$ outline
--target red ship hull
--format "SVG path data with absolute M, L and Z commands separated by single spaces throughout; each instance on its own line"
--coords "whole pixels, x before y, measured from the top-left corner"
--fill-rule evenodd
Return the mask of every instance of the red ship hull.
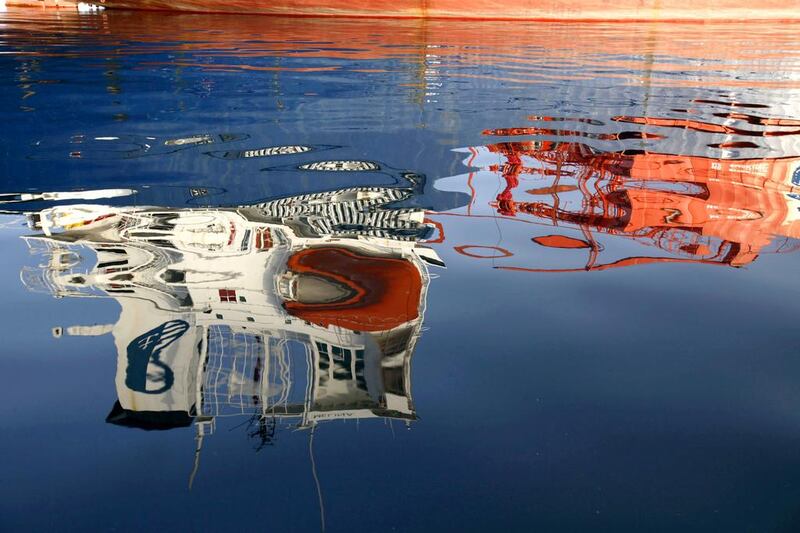
M 748 3 L 741 0 L 698 0 L 694 2 L 683 0 L 526 0 L 373 0 L 357 2 L 341 0 L 96 0 L 92 2 L 111 8 L 201 12 L 320 16 L 430 18 L 516 19 L 533 20 L 710 20 L 797 19 L 800 15 L 800 0 L 762 0 Z M 15 0 L 7 0 L 11 6 Z

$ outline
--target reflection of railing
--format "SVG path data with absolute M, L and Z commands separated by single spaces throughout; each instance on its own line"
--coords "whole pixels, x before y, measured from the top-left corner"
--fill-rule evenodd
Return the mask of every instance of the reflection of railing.
M 205 363 L 201 416 L 230 416 L 250 414 L 278 413 L 292 403 L 303 403 L 305 398 L 292 398 L 294 381 L 291 352 L 295 341 L 271 337 L 256 333 L 238 332 L 225 325 L 212 325 L 208 332 L 208 353 Z
M 47 260 L 34 267 L 30 266 L 23 267 L 20 272 L 20 280 L 25 287 L 32 292 L 46 293 L 58 297 L 70 296 L 75 297 L 98 297 L 97 291 L 92 287 L 79 284 L 70 284 L 63 282 L 75 276 L 79 277 L 83 275 L 75 270 L 83 260 L 80 254 L 67 244 L 46 239 L 27 237 L 23 237 L 31 255 L 44 258 Z
M 29 291 L 34 292 L 53 294 L 57 294 L 58 287 L 53 283 L 52 276 L 48 276 L 46 271 L 42 270 L 41 268 L 29 267 L 23 267 L 20 273 L 20 279 L 23 284 Z

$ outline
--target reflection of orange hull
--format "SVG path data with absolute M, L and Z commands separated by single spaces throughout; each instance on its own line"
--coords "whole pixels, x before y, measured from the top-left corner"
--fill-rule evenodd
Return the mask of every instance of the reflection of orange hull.
M 507 165 L 490 169 L 503 174 L 507 187 L 492 204 L 504 216 L 527 215 L 574 224 L 589 231 L 652 241 L 655 245 L 676 254 L 693 256 L 702 261 L 719 261 L 736 266 L 750 263 L 779 236 L 800 240 L 800 216 L 797 212 L 800 189 L 792 180 L 800 170 L 800 158 L 722 159 L 694 156 L 653 153 L 597 153 L 579 143 L 550 143 L 513 142 L 488 145 L 488 151 L 506 156 Z M 558 190 L 553 186 L 526 191 L 530 195 L 553 194 L 554 201 L 516 201 L 512 195 L 524 170 L 522 156 L 530 157 L 557 168 L 560 164 L 577 165 L 583 172 L 555 176 L 557 182 L 561 179 L 576 179 L 584 192 L 582 208 L 576 211 L 559 207 Z M 558 235 L 533 241 L 548 247 L 565 248 Z M 566 192 L 578 189 L 560 182 L 560 187 Z M 709 238 L 721 241 L 720 246 L 711 248 Z M 583 241 L 570 241 L 575 249 Z
M 313 15 L 405 17 L 421 18 L 429 17 L 500 19 L 560 19 L 615 20 L 681 19 L 688 20 L 773 18 L 786 19 L 797 18 L 800 3 L 794 0 L 762 0 L 756 4 L 749 4 L 736 0 L 702 0 L 697 3 L 683 0 L 483 0 L 374 0 L 355 2 L 341 0 L 105 0 L 105 6 L 138 9 L 175 10 L 205 12 L 255 13 L 289 15 Z
M 668 182 L 701 184 L 706 191 L 698 197 L 642 187 L 631 187 L 627 190 L 631 205 L 631 217 L 627 231 L 633 232 L 645 227 L 674 227 L 697 228 L 705 235 L 713 235 L 728 241 L 741 243 L 745 248 L 739 260 L 742 264 L 750 261 L 744 257 L 749 250 L 754 256 L 777 236 L 800 238 L 800 220 L 791 213 L 796 207 L 788 201 L 787 194 L 800 193 L 800 189 L 788 183 L 788 178 L 800 165 L 799 158 L 743 160 L 721 160 L 698 157 L 677 157 L 658 154 L 634 156 L 630 174 L 631 179 Z
M 602 61 L 604 76 L 619 79 L 621 86 L 644 81 L 651 86 L 730 86 L 800 88 L 800 80 L 774 76 L 775 62 L 800 53 L 794 25 L 749 21 L 739 29 L 726 23 L 612 24 L 579 24 L 548 22 L 471 21 L 467 24 L 450 20 L 312 18 L 232 16 L 212 18 L 214 32 L 209 32 L 209 18 L 177 13 L 166 16 L 157 12 L 120 13 L 86 17 L 65 10 L 49 12 L 18 9 L 2 15 L 6 21 L 25 23 L 26 33 L 16 33 L 12 41 L 29 55 L 65 54 L 65 44 L 85 42 L 89 35 L 98 40 L 96 49 L 81 53 L 101 56 L 110 54 L 103 45 L 112 46 L 114 58 L 146 53 L 142 60 L 152 61 L 152 52 L 179 51 L 213 57 L 213 61 L 197 61 L 196 57 L 180 55 L 164 64 L 178 68 L 190 66 L 207 69 L 262 71 L 291 69 L 283 65 L 265 64 L 263 59 L 275 57 L 343 59 L 348 63 L 319 67 L 329 70 L 361 69 L 358 60 L 394 59 L 422 74 L 431 60 L 450 78 L 489 78 L 516 83 L 552 82 L 553 74 L 568 79 L 582 68 L 594 68 L 598 51 L 617 58 Z M 716 72 L 737 71 L 745 61 L 749 72 L 747 81 L 707 73 L 709 62 L 714 62 Z M 493 65 L 489 72 L 468 72 L 455 68 L 465 63 Z M 539 67 L 550 62 L 570 65 L 558 71 Z M 701 59 L 694 63 L 676 62 L 674 58 Z M 763 49 L 754 50 L 751 42 L 763 43 Z M 156 44 L 144 49 L 134 43 Z M 132 43 L 126 47 L 115 46 L 121 41 Z M 170 42 L 164 42 L 163 35 L 170 35 Z

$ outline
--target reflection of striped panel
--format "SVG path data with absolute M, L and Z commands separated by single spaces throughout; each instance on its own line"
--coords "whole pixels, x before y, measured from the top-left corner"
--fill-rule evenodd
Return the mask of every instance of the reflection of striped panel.
M 246 150 L 241 152 L 241 157 L 245 158 L 262 157 L 280 155 L 288 155 L 309 152 L 311 147 L 296 145 L 294 146 L 278 146 L 252 150 Z
M 332 206 L 331 211 L 327 216 L 315 216 L 307 218 L 308 223 L 314 228 L 315 232 L 321 235 L 363 235 L 404 240 L 412 240 L 420 237 L 420 233 L 426 230 L 427 226 L 409 219 L 416 211 L 411 210 L 374 211 L 370 212 L 348 211 L 339 206 Z
M 281 218 L 302 218 L 311 226 L 318 235 L 362 235 L 405 240 L 417 239 L 428 227 L 411 220 L 418 211 L 411 209 L 385 210 L 379 207 L 405 199 L 409 194 L 407 190 L 387 188 L 354 188 L 327 193 L 319 193 L 287 198 L 258 205 L 266 215 Z M 354 197 L 359 193 L 363 193 L 368 197 L 358 200 L 342 200 L 342 198 Z
M 403 189 L 383 188 L 351 188 L 325 193 L 317 193 L 295 196 L 255 205 L 255 207 L 263 209 L 266 215 L 277 217 L 294 217 L 306 215 L 326 214 L 330 207 L 334 205 L 347 205 L 349 210 L 363 211 L 405 199 L 409 196 L 409 192 Z M 370 198 L 355 200 L 344 200 L 336 199 L 359 194 L 358 193 L 372 194 Z
M 380 166 L 376 163 L 370 161 L 348 160 L 334 160 L 332 161 L 320 161 L 301 165 L 297 168 L 304 170 L 331 172 L 350 172 L 373 171 L 380 170 Z

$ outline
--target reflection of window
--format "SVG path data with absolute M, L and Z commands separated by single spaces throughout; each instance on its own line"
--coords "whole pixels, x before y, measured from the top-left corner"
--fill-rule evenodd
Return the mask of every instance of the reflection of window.
M 234 303 L 237 301 L 236 294 L 236 290 L 226 289 L 219 289 L 219 297 L 221 302 L 230 302 Z
M 323 343 L 317 342 L 316 345 L 320 356 L 318 365 L 319 371 L 319 385 L 325 385 L 329 379 L 330 358 L 328 352 L 328 345 Z
M 401 367 L 385 367 L 381 369 L 385 393 L 386 392 L 399 395 L 405 395 L 404 386 L 404 369 Z
M 401 352 L 407 348 L 410 341 L 411 341 L 413 330 L 412 328 L 407 328 L 403 330 L 396 331 L 384 337 L 381 342 L 384 356 L 390 356 Z
M 258 250 L 266 250 L 272 247 L 272 239 L 270 230 L 267 228 L 260 228 L 256 230 L 255 239 L 255 248 Z
M 355 370 L 356 378 L 356 384 L 359 389 L 366 391 L 367 387 L 365 378 L 364 373 L 364 350 L 359 348 L 356 352 Z
M 352 354 L 351 350 L 335 346 L 331 347 L 334 364 L 334 379 L 343 380 L 349 380 L 353 378 L 351 368 Z
M 315 342 L 319 356 L 318 367 L 320 384 L 325 384 L 332 376 L 334 380 L 341 381 L 355 380 L 357 388 L 367 391 L 365 375 L 365 365 L 364 361 L 365 355 L 363 348 L 345 348 L 328 344 L 323 342 Z

